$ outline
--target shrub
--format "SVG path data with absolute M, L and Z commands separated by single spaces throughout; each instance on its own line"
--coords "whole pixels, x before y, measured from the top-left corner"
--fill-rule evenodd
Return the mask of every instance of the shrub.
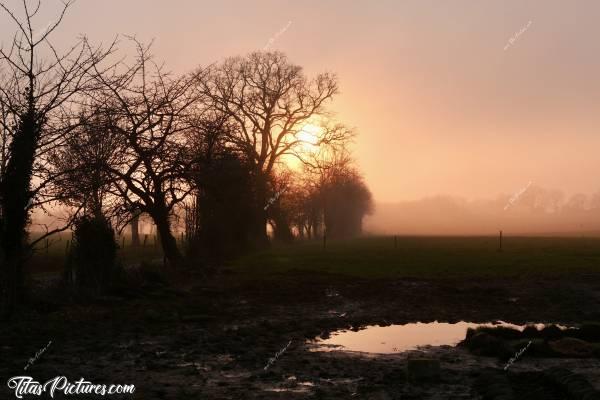
M 79 288 L 94 289 L 100 291 L 108 288 L 118 273 L 117 258 L 117 252 L 118 246 L 115 240 L 114 232 L 109 222 L 103 218 L 84 216 L 77 220 L 75 224 L 73 243 L 67 262 L 67 280 Z

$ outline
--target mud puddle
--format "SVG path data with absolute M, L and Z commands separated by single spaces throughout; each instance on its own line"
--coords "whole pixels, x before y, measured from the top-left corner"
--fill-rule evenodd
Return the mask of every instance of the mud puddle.
M 435 321 L 426 323 L 419 322 L 400 325 L 380 326 L 368 326 L 358 331 L 348 330 L 342 330 L 334 332 L 327 338 L 317 338 L 308 343 L 312 351 L 328 351 L 337 350 L 383 354 L 390 354 L 420 349 L 431 346 L 454 346 L 464 339 L 468 328 L 487 327 L 503 327 L 515 329 L 522 331 L 528 326 L 533 326 L 541 330 L 547 325 L 540 323 L 521 325 L 517 325 L 501 321 L 478 323 L 464 321 L 453 323 L 439 322 Z

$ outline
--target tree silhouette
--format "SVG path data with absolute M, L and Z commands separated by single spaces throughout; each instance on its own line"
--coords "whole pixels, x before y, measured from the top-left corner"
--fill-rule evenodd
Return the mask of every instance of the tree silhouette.
M 94 88 L 88 72 L 93 68 L 100 70 L 99 63 L 111 53 L 112 45 L 106 50 L 92 49 L 84 36 L 66 51 L 61 53 L 50 41 L 50 36 L 60 25 L 71 2 L 65 3 L 56 22 L 40 35 L 34 34 L 33 21 L 40 9 L 40 1 L 31 8 L 25 0 L 23 6 L 23 17 L 19 18 L 4 2 L 0 2 L 0 8 L 16 28 L 10 48 L 0 48 L 0 105 L 2 112 L 3 165 L 0 186 L 1 217 L 0 240 L 2 251 L 2 293 L 7 314 L 11 313 L 23 295 L 23 265 L 28 246 L 26 242 L 26 229 L 30 211 L 48 200 L 43 198 L 53 179 L 46 174 L 44 159 L 50 151 L 62 145 L 65 134 L 73 128 L 72 113 L 78 106 L 81 93 Z
M 100 114 L 82 114 L 79 125 L 65 136 L 64 145 L 50 152 L 48 159 L 48 167 L 55 179 L 53 183 L 56 193 L 54 197 L 67 205 L 83 210 L 84 214 L 93 216 L 99 220 L 111 215 L 117 211 L 118 205 L 114 199 L 111 204 L 107 204 L 109 197 L 112 178 L 108 172 L 108 166 L 116 164 L 120 159 L 120 155 L 117 151 L 123 144 L 118 142 L 123 140 L 111 131 L 108 118 Z M 90 113 L 94 107 L 88 107 Z
M 327 115 L 325 106 L 335 95 L 339 91 L 335 75 L 326 73 L 318 75 L 313 79 L 308 79 L 304 74 L 301 67 L 290 63 L 285 55 L 279 52 L 254 52 L 245 57 L 229 58 L 222 63 L 202 71 L 202 75 L 197 80 L 197 87 L 201 94 L 205 96 L 211 107 L 229 116 L 236 125 L 236 129 L 230 131 L 229 141 L 242 152 L 251 163 L 255 189 L 253 230 L 259 245 L 267 242 L 266 227 L 267 214 L 264 207 L 268 199 L 269 180 L 277 162 L 285 155 L 301 156 L 300 148 L 304 142 L 299 135 L 304 125 L 314 118 Z M 325 131 L 317 144 L 344 141 L 348 133 L 341 130 Z
M 355 166 L 352 158 L 344 146 L 325 146 L 318 152 L 313 155 L 311 160 L 306 165 L 305 172 L 308 177 L 305 185 L 311 199 L 305 203 L 308 205 L 307 215 L 311 215 L 310 210 L 318 205 L 318 212 L 321 216 L 325 231 L 328 237 L 345 238 L 359 235 L 362 231 L 362 219 L 373 211 L 372 195 Z M 312 211 L 312 218 L 317 219 L 314 211 Z
M 166 259 L 173 266 L 181 266 L 183 259 L 172 232 L 171 219 L 175 207 L 182 202 L 191 191 L 186 179 L 190 166 L 190 160 L 185 155 L 185 131 L 190 128 L 189 120 L 195 100 L 190 91 L 191 80 L 188 76 L 172 77 L 153 61 L 148 48 L 132 38 L 137 50 L 137 57 L 133 65 L 119 64 L 108 73 L 96 70 L 95 78 L 101 88 L 95 101 L 107 108 L 104 115 L 110 115 L 109 128 L 113 134 L 120 138 L 119 161 L 106 167 L 112 176 L 116 194 L 121 197 L 127 207 L 136 207 L 151 217 L 156 225 Z

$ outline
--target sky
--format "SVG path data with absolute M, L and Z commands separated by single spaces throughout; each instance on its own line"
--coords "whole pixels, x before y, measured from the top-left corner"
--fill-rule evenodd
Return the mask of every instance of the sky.
M 69 12 L 54 41 L 65 45 L 82 32 L 94 43 L 107 42 L 116 34 L 136 35 L 142 41 L 154 40 L 154 54 L 172 71 L 183 72 L 234 56 L 269 47 L 286 53 L 291 61 L 304 67 L 309 76 L 329 70 L 338 74 L 341 92 L 331 106 L 340 120 L 358 131 L 353 153 L 377 202 L 407 201 L 440 194 L 476 199 L 518 192 L 531 181 L 538 186 L 561 189 L 568 194 L 600 191 L 600 136 L 598 132 L 600 116 L 596 108 L 600 103 L 600 25 L 596 22 L 600 11 L 600 1 L 428 1 L 238 1 L 78 0 Z M 59 0 L 44 0 L 44 7 L 36 22 L 42 30 L 55 18 Z M 11 30 L 3 16 L 0 20 L 0 39 L 7 44 Z M 20 0 L 7 0 L 7 5 L 19 6 Z

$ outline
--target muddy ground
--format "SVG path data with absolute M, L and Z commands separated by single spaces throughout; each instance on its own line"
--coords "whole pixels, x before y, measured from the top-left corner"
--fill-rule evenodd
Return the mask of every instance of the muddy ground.
M 587 321 L 600 321 L 600 274 L 556 279 L 529 277 L 505 279 L 435 280 L 404 279 L 390 280 L 369 280 L 303 272 L 289 273 L 260 282 L 239 280 L 233 272 L 224 271 L 209 279 L 191 276 L 179 284 L 148 283 L 110 295 L 76 300 L 49 288 L 37 293 L 33 310 L 24 311 L 17 320 L 0 326 L 0 375 L 3 381 L 0 399 L 13 399 L 16 395 L 5 385 L 10 376 L 29 375 L 42 382 L 63 374 L 73 381 L 82 377 L 95 383 L 136 385 L 135 394 L 120 398 L 156 399 L 479 399 L 485 393 L 477 385 L 488 385 L 486 373 L 508 388 L 511 393 L 500 398 L 488 393 L 488 398 L 545 399 L 575 398 L 546 378 L 542 371 L 558 366 L 581 374 L 596 390 L 600 389 L 600 360 L 596 358 L 579 359 L 522 357 L 507 372 L 501 373 L 504 363 L 495 358 L 474 356 L 464 348 L 444 347 L 424 348 L 421 353 L 441 361 L 441 379 L 436 382 L 408 382 L 405 374 L 407 358 L 416 352 L 378 356 L 337 351 L 315 352 L 307 341 L 339 329 L 435 320 L 447 322 L 467 321 L 484 322 L 499 320 L 520 324 L 531 322 L 551 322 L 574 325 Z M 25 364 L 50 341 L 51 345 L 24 371 Z M 89 396 L 68 396 L 72 398 L 93 398 Z M 269 362 L 279 352 L 277 360 Z

